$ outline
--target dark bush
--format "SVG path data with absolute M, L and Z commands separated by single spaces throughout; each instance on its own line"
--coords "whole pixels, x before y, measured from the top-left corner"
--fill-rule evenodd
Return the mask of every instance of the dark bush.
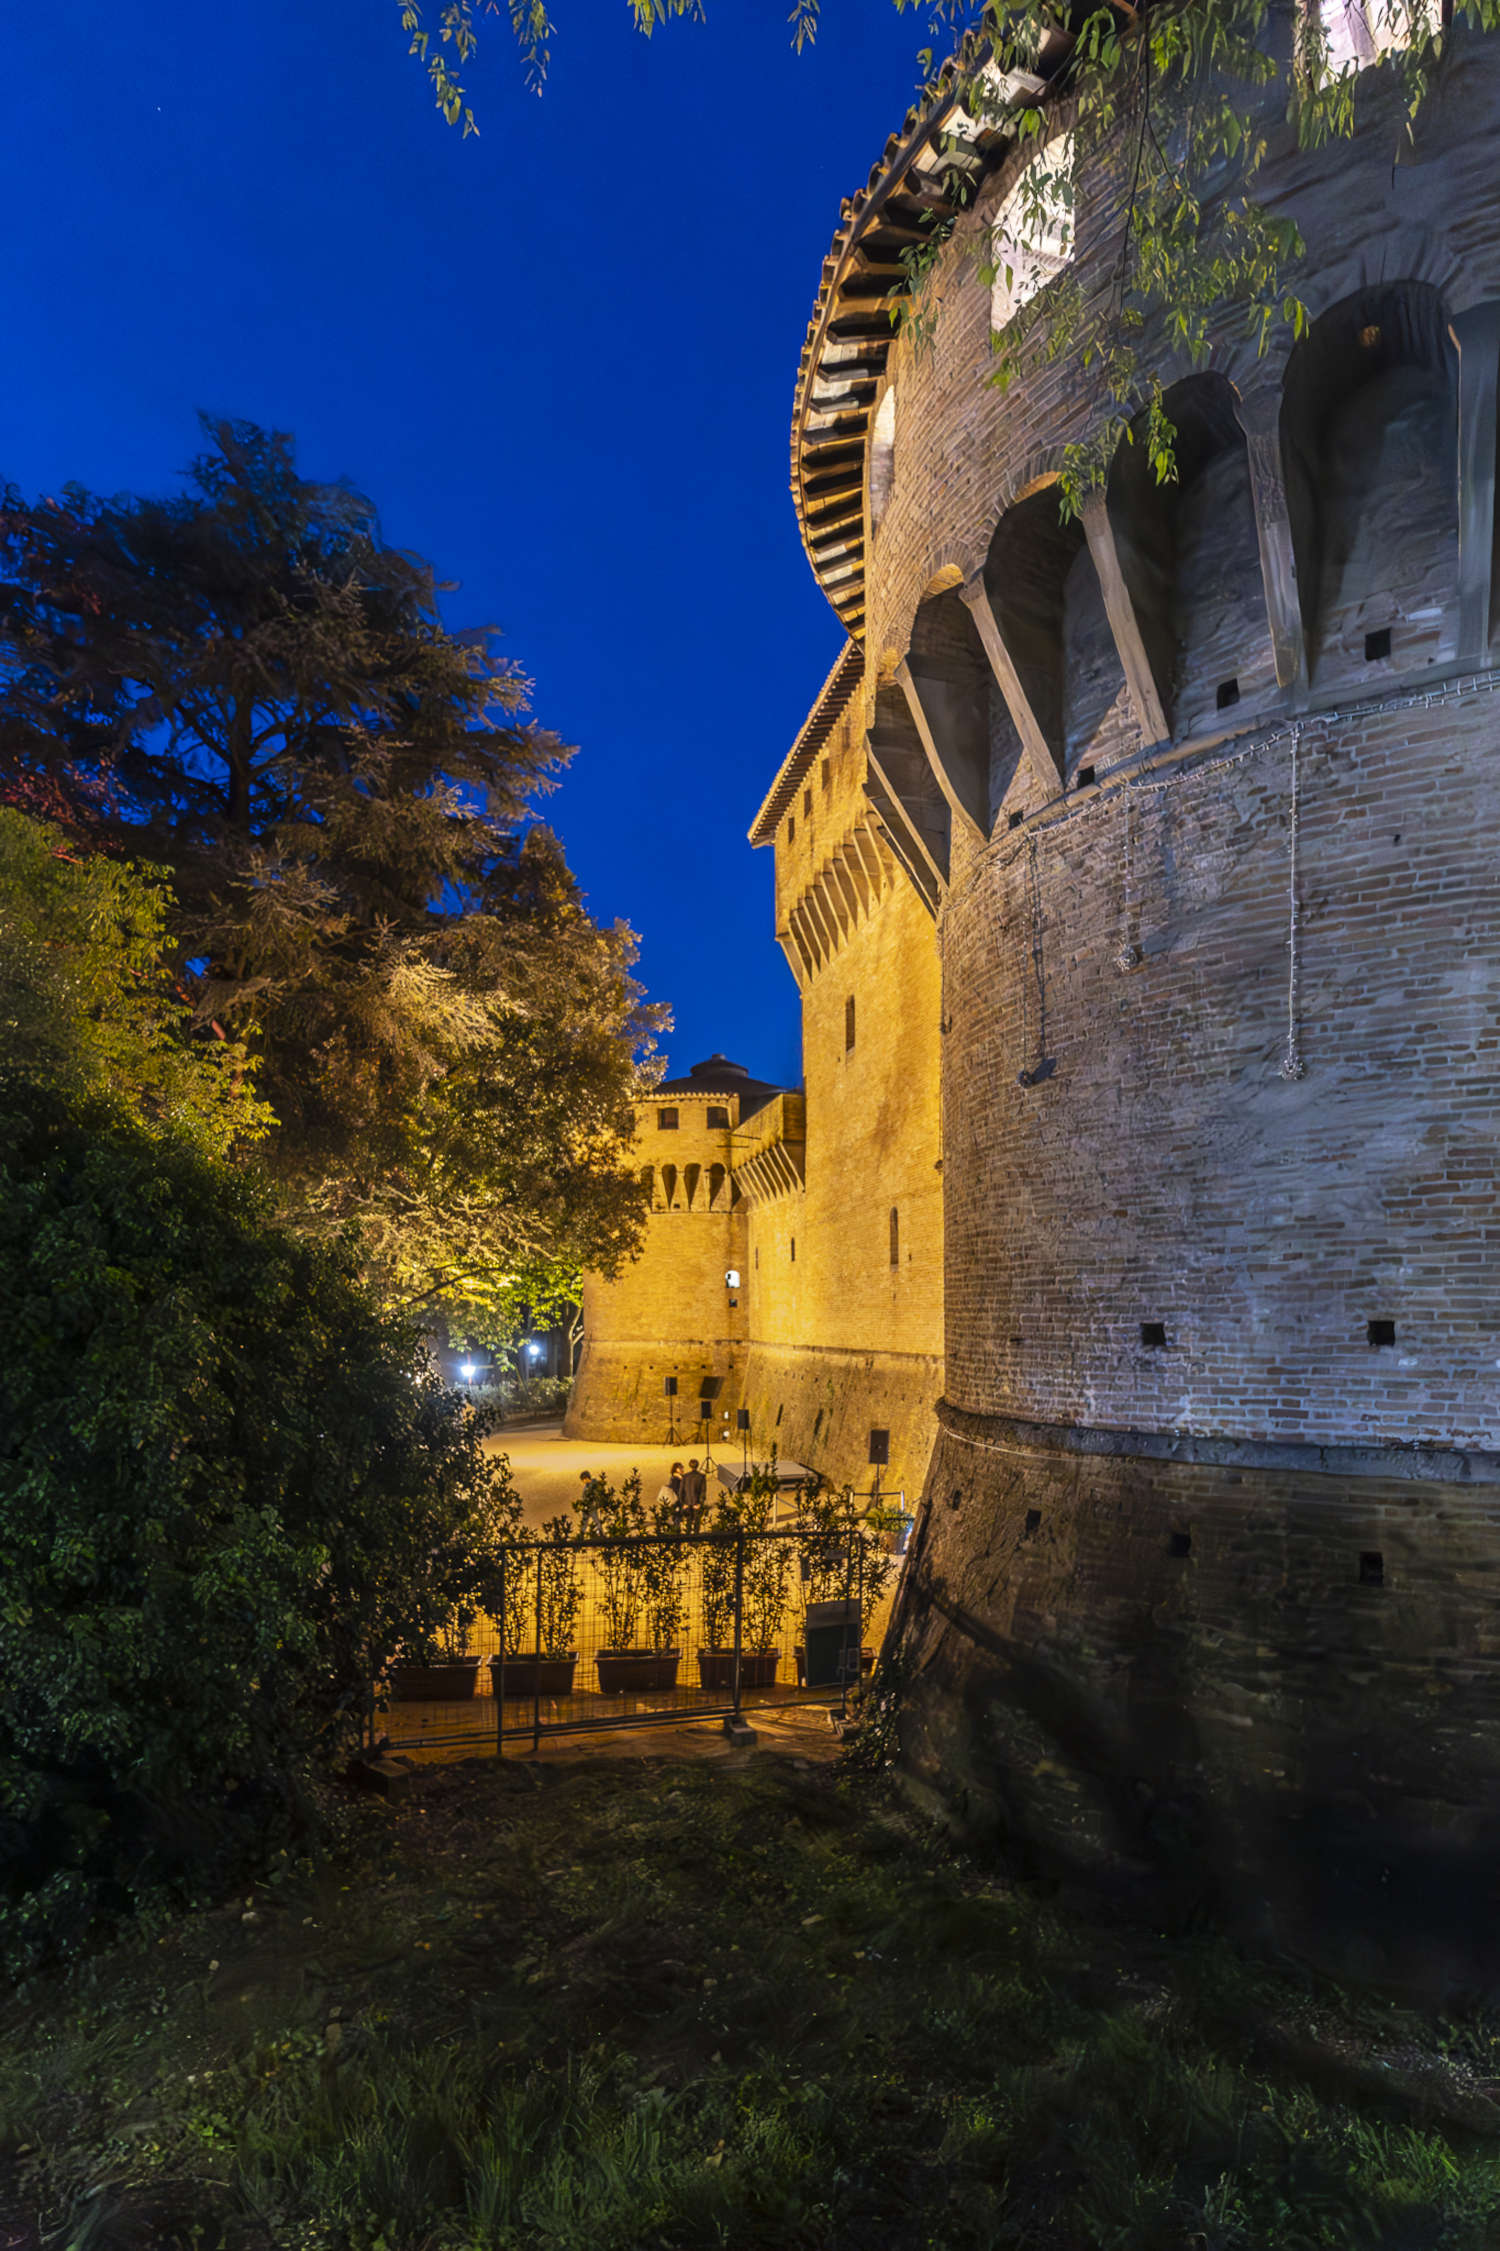
M 278 1228 L 253 1183 L 191 1150 L 30 1090 L 24 1118 L 0 1102 L 0 1955 L 13 1970 L 76 1944 L 96 1921 L 162 1891 L 180 1897 L 234 1877 L 259 1854 L 309 1833 L 318 1771 L 348 1747 L 372 1671 L 393 1654 L 425 1655 L 453 1616 L 484 1601 L 486 1548 L 515 1518 L 506 1465 L 486 1459 L 476 1418 L 429 1373 L 418 1337 L 365 1292 L 348 1248 L 310 1246 Z

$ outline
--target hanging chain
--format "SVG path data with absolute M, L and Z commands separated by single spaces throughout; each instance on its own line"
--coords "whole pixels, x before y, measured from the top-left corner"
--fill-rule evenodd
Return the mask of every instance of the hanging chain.
M 1286 1042 L 1278 1073 L 1284 1081 L 1298 1081 L 1304 1076 L 1305 1066 L 1301 1056 L 1298 1036 L 1299 954 L 1298 854 L 1299 846 L 1300 794 L 1299 752 L 1301 728 L 1295 724 L 1291 729 L 1291 787 L 1289 859 L 1288 1014 Z

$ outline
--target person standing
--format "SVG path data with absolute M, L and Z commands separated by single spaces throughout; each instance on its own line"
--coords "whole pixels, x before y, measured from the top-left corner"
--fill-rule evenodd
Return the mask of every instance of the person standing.
M 680 1525 L 683 1488 L 683 1465 L 680 1461 L 672 1462 L 670 1475 L 657 1494 L 657 1508 L 668 1516 L 671 1521 Z
M 600 1508 L 604 1479 L 585 1469 L 581 1474 L 582 1491 L 579 1510 L 579 1536 L 585 1539 L 598 1538 L 601 1534 Z
M 696 1458 L 691 1458 L 682 1481 L 682 1512 L 684 1529 L 691 1534 L 700 1531 L 706 1504 L 706 1477 Z

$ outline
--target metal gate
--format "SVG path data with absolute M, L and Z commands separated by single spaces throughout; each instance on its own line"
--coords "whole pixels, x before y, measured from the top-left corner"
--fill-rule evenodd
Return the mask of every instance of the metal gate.
M 889 1605 L 886 1562 L 861 1532 L 838 1540 L 793 1527 L 760 1531 L 656 1533 L 626 1538 L 522 1539 L 504 1548 L 497 1615 L 477 1621 L 461 1658 L 427 1667 L 396 1665 L 372 1688 L 371 1742 L 384 1738 L 392 1749 L 507 1746 L 528 1739 L 534 1750 L 545 1736 L 726 1718 L 773 1703 L 820 1700 L 843 1710 L 853 1683 L 871 1667 Z

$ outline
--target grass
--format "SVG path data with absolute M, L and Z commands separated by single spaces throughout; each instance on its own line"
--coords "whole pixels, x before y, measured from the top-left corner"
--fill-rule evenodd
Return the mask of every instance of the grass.
M 358 1805 L 339 1861 L 124 1944 L 0 2008 L 0 2242 L 59 2251 L 542 2251 L 706 2251 L 712 2246 L 819 2251 L 1302 2251 L 1325 2247 L 1478 2251 L 1500 2235 L 1500 2021 L 1434 2022 L 1243 1955 L 1219 1937 L 1124 1930 L 952 1850 L 873 1782 L 777 1754 L 712 1758 L 632 1757 L 425 1769 L 413 1800 Z

